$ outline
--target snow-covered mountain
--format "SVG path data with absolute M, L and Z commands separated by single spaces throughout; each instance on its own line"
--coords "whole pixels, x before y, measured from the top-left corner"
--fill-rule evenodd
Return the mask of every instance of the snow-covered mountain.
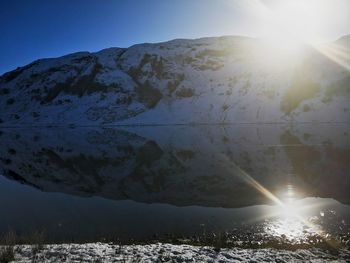
M 0 77 L 0 126 L 21 125 L 55 125 L 148 124 L 228 123 L 237 122 L 278 122 L 303 121 L 342 122 L 350 120 L 350 91 L 350 75 L 348 70 L 333 59 L 310 47 L 305 47 L 292 54 L 286 55 L 277 48 L 266 47 L 262 40 L 240 37 L 221 37 L 192 40 L 175 40 L 163 43 L 135 45 L 129 48 L 110 48 L 95 53 L 83 52 L 76 53 L 57 58 L 38 60 L 28 65 L 7 73 Z M 342 46 L 342 52 L 348 52 L 350 45 L 347 36 L 332 44 Z

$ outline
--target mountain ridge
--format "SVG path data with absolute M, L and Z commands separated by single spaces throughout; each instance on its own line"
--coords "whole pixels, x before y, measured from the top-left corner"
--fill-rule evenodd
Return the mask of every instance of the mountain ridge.
M 165 42 L 137 44 L 127 48 L 108 48 L 95 52 L 78 52 L 55 58 L 39 59 L 25 66 L 4 74 L 0 78 L 0 126 L 27 125 L 82 125 L 169 124 L 259 122 L 349 122 L 349 90 L 350 76 L 348 71 L 321 54 L 307 49 L 289 56 L 280 55 L 277 49 L 264 47 L 263 41 L 247 37 L 234 36 L 210 37 L 190 40 L 178 39 Z

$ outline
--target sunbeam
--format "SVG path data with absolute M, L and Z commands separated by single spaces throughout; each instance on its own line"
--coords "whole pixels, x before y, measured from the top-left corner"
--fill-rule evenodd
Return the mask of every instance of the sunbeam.
M 350 49 L 345 46 L 343 46 L 339 44 L 334 44 L 330 43 L 330 44 L 317 45 L 313 45 L 314 48 L 323 55 L 330 59 L 332 61 L 341 66 L 347 70 L 350 71 Z

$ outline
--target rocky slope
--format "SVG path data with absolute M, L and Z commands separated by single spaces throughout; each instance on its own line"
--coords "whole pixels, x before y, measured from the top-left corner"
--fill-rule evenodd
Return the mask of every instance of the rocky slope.
M 262 40 L 240 37 L 222 37 L 191 40 L 174 40 L 166 43 L 136 45 L 129 48 L 111 48 L 94 53 L 82 52 L 51 59 L 40 59 L 28 65 L 7 73 L 0 77 L 0 126 L 21 125 L 57 125 L 150 124 L 259 122 L 319 121 L 324 122 L 342 122 L 349 121 L 350 94 L 349 90 L 350 76 L 347 70 L 311 47 L 305 47 L 288 55 L 275 48 L 267 47 Z M 344 37 L 335 44 L 349 51 L 348 37 Z

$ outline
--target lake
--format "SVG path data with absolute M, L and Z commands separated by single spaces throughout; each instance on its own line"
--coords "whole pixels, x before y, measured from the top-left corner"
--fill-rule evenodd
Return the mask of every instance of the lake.
M 299 123 L 291 124 L 182 125 L 168 126 L 134 126 L 62 128 L 4 128 L 0 130 L 0 233 L 14 231 L 19 235 L 28 235 L 36 231 L 43 231 L 49 242 L 81 242 L 105 240 L 144 241 L 172 238 L 192 239 L 222 235 L 231 242 L 268 242 L 279 240 L 293 244 L 307 243 L 312 245 L 316 238 L 326 239 L 333 238 L 339 242 L 348 242 L 350 238 L 350 124 L 333 124 Z

